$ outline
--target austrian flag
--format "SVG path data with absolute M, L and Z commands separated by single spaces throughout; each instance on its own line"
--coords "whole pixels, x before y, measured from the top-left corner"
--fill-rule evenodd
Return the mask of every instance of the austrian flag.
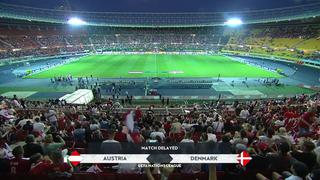
M 73 151 L 69 157 L 68 158 L 68 159 L 73 166 L 75 166 L 79 165 L 82 159 L 79 153 L 80 152 L 74 151 Z

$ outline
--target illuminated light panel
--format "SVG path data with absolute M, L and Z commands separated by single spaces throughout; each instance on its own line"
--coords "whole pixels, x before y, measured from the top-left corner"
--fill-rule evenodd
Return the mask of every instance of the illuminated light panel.
M 81 25 L 85 25 L 88 24 L 84 21 L 78 18 L 72 17 L 74 18 L 70 18 L 67 22 L 68 22 L 68 24 L 77 26 Z
M 224 24 L 224 25 L 231 26 L 238 26 L 243 24 L 243 21 L 241 19 L 237 18 L 230 18 L 232 19 L 228 19 Z

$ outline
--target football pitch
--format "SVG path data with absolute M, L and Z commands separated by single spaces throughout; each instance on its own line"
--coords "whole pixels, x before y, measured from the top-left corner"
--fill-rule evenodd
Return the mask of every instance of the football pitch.
M 236 61 L 229 57 L 218 55 L 173 55 L 151 54 L 145 54 L 143 55 L 91 55 L 79 58 L 78 60 L 37 73 L 29 75 L 25 78 L 50 78 L 58 76 L 64 76 L 71 75 L 74 77 L 90 77 L 90 76 L 102 78 L 134 78 L 157 77 L 167 78 L 176 77 L 200 78 L 219 77 L 232 77 L 237 78 L 237 77 L 260 78 L 278 78 L 282 76 L 277 73 L 273 72 L 261 68 Z

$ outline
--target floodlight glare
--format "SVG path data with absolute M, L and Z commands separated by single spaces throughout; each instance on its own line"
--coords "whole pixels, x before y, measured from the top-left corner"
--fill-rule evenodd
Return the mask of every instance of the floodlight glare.
M 73 25 L 80 26 L 78 25 L 83 25 L 88 24 L 86 22 L 78 18 L 73 17 L 75 18 L 71 18 L 67 21 L 68 23 L 68 24 Z
M 232 19 L 228 19 L 224 24 L 230 26 L 238 26 L 243 24 L 242 20 L 238 18 L 230 18 Z

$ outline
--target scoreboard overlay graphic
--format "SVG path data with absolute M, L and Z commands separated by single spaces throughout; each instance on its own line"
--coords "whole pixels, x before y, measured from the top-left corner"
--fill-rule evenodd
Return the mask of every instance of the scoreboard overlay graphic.
M 239 154 L 81 154 L 76 151 L 73 151 L 70 156 L 65 156 L 65 162 L 70 161 L 71 164 L 75 166 L 79 165 L 81 163 L 85 164 L 87 163 L 91 164 L 104 163 L 134 163 L 138 164 L 159 163 L 166 163 L 177 164 L 184 163 L 182 164 L 197 163 L 205 163 L 209 164 L 218 163 L 239 163 L 243 166 L 246 166 L 250 161 L 252 159 L 246 151 L 244 151 Z

